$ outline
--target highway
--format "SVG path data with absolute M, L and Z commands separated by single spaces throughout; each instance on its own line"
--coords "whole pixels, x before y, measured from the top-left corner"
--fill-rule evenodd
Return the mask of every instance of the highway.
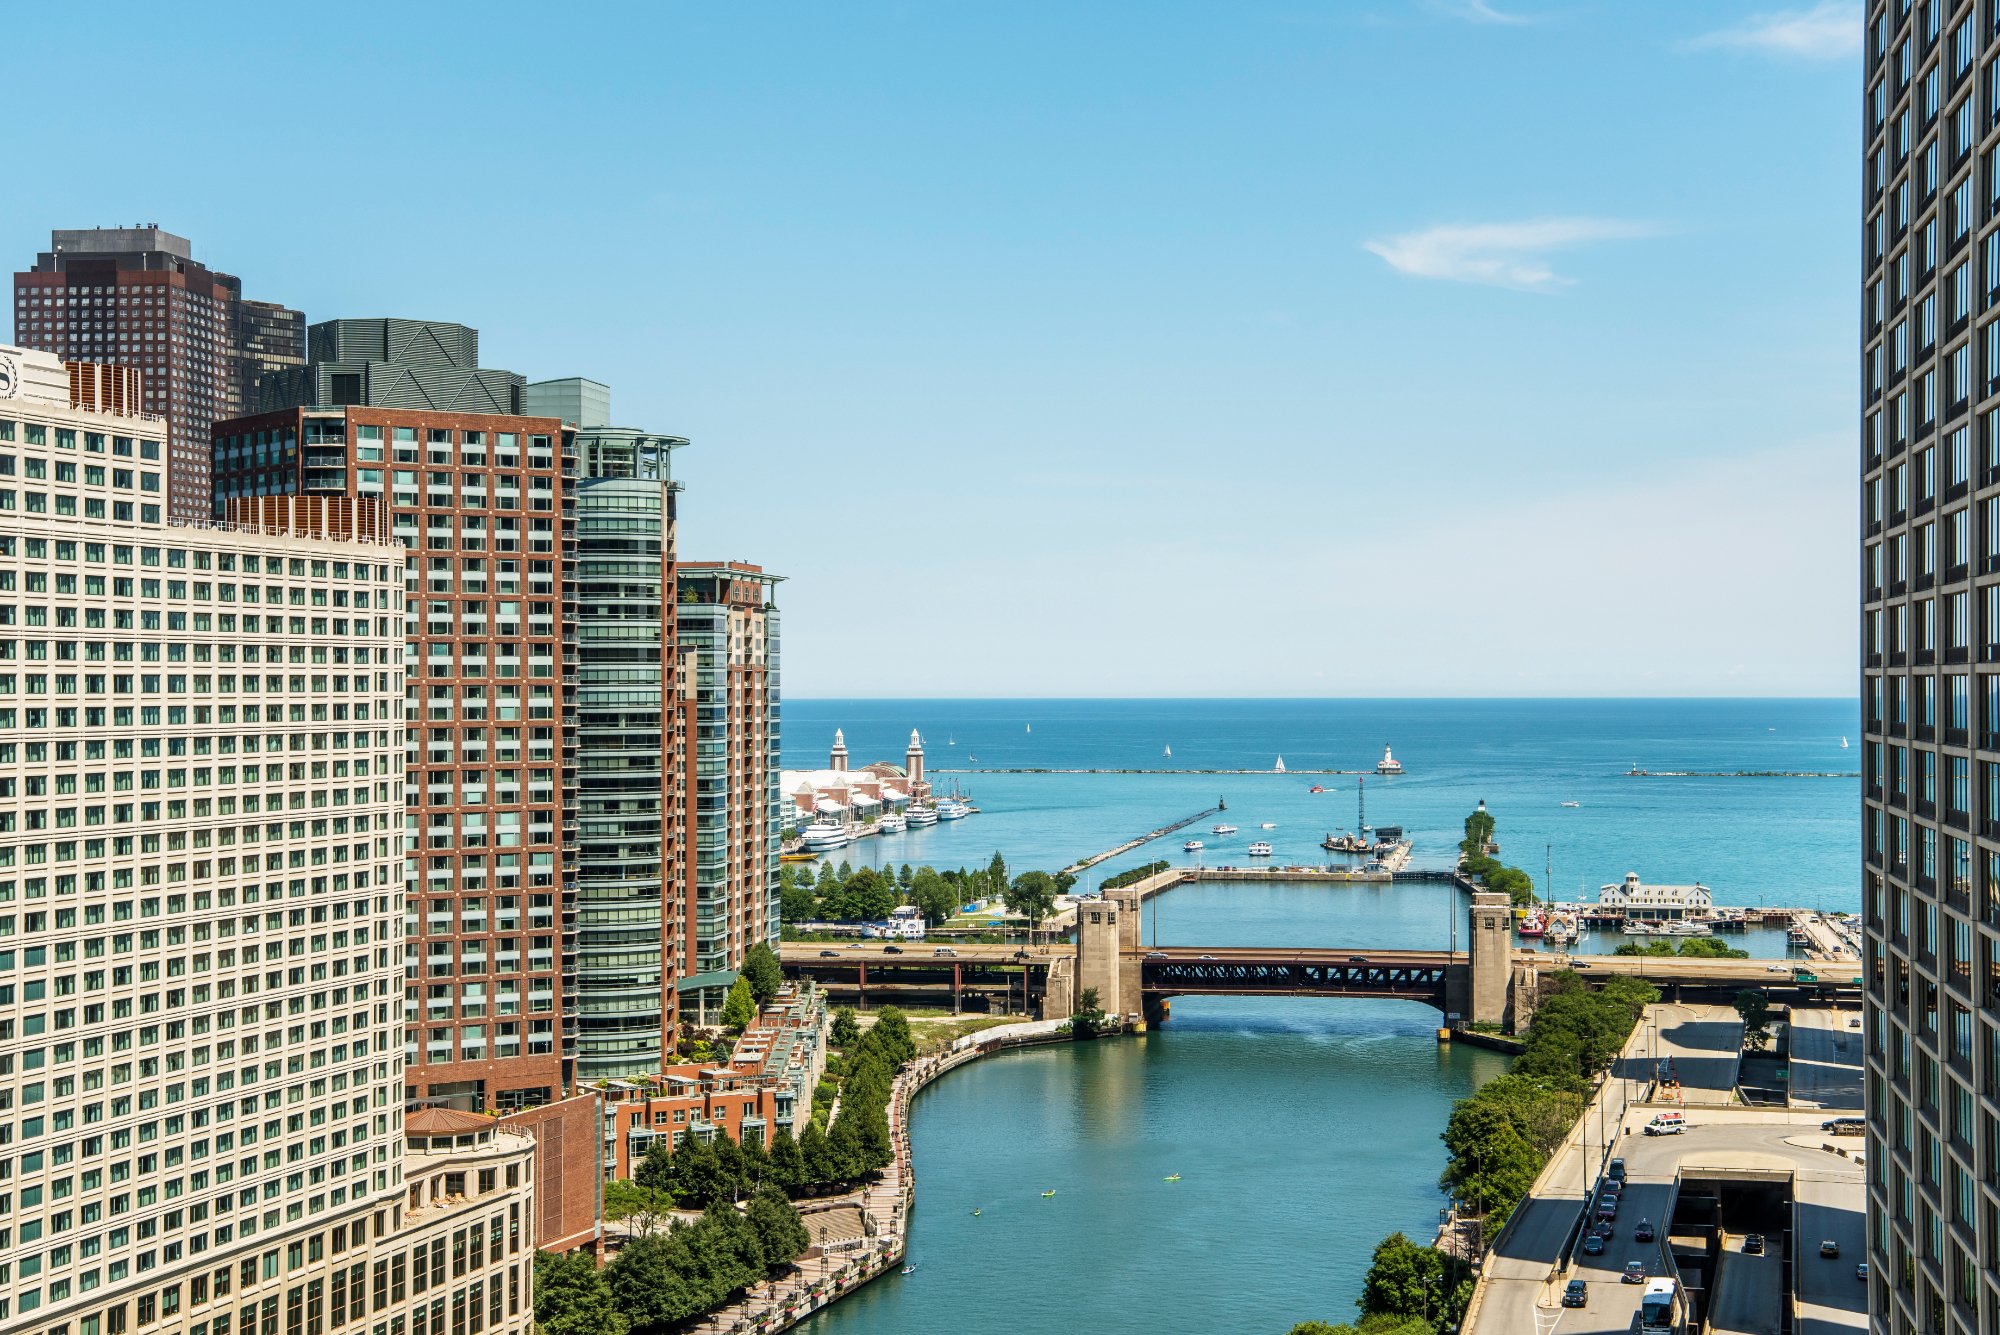
M 1783 1285 L 1783 1261 L 1778 1247 L 1769 1245 L 1761 1256 L 1742 1252 L 1742 1235 L 1731 1234 L 1728 1238 L 1718 1264 L 1710 1313 L 1710 1331 L 1715 1335 L 1780 1335 L 1782 1325 Z
M 1854 1185 L 1848 1187 L 1846 1178 L 1823 1174 L 1799 1181 L 1796 1215 L 1797 1274 L 1801 1316 L 1796 1335 L 1842 1335 L 1867 1329 L 1866 1308 L 1868 1284 L 1857 1277 L 1856 1266 L 1866 1258 L 1864 1217 L 1861 1208 L 1860 1167 L 1849 1160 L 1832 1160 L 1847 1166 Z M 1821 1258 L 1817 1249 L 1824 1238 L 1838 1241 L 1841 1255 L 1836 1259 Z M 1858 1146 L 1862 1141 L 1845 1139 L 1833 1143 Z
M 1860 1010 L 1793 1009 L 1789 1037 L 1788 1086 L 1790 1106 L 1858 1112 L 1862 1109 L 1863 1032 L 1858 1026 Z
M 1651 1007 L 1642 1023 L 1647 1030 L 1644 1060 L 1651 1061 L 1654 1073 L 1669 1073 L 1681 1082 L 1681 1100 L 1686 1105 L 1724 1105 L 1733 1103 L 1742 1037 L 1742 1019 L 1732 1006 L 1664 1003 Z
M 1736 982 L 1746 987 L 1790 987 L 1794 965 L 1790 962 L 1765 959 L 1721 959 L 1575 955 L 1567 957 L 1568 965 L 1590 974 L 1621 973 L 1670 981 L 1679 980 L 1717 983 Z M 1840 963 L 1816 963 L 1808 966 L 1823 982 L 1843 986 L 1859 985 L 1859 965 L 1852 961 Z M 1544 968 L 1552 967 L 1548 953 L 1538 953 Z M 1520 952 L 1520 958 L 1537 959 L 1537 952 Z

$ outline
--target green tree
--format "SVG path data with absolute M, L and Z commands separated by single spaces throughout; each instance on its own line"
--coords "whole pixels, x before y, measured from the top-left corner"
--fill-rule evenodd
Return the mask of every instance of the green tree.
M 674 1173 L 671 1148 L 666 1138 L 657 1138 L 650 1143 L 640 1163 L 633 1169 L 632 1180 L 636 1185 L 649 1190 L 667 1193 L 671 1198 L 671 1189 Z
M 799 1137 L 798 1144 L 805 1170 L 804 1183 L 809 1186 L 820 1186 L 843 1180 L 842 1166 L 834 1157 L 825 1134 L 817 1122 L 811 1122 Z
M 871 868 L 862 868 L 843 880 L 838 895 L 842 920 L 874 921 L 886 919 L 896 904 L 898 896 L 894 883 Z
M 867 1036 L 884 1056 L 891 1070 L 913 1059 L 916 1054 L 915 1044 L 907 1017 L 899 1007 L 885 1006 L 876 1012 L 876 1019 Z
M 769 1152 L 770 1165 L 767 1180 L 789 1194 L 800 1192 L 808 1183 L 805 1160 L 796 1138 L 785 1127 L 779 1127 L 774 1136 Z
M 1655 938 L 1642 943 L 1630 941 L 1620 943 L 1613 951 L 1614 955 L 1625 957 L 1671 957 L 1675 952 L 1671 942 Z
M 818 920 L 817 897 L 811 885 L 795 879 L 791 883 L 780 886 L 780 921 L 786 925 Z
M 777 956 L 768 943 L 759 940 L 746 954 L 741 975 L 748 980 L 752 997 L 760 1006 L 771 1001 L 784 986 L 784 974 Z
M 928 924 L 935 926 L 946 921 L 956 913 L 961 901 L 957 890 L 952 884 L 929 867 L 917 871 L 908 889 L 909 901 L 918 908 Z
M 1089 1039 L 1097 1037 L 1103 1030 L 1107 1021 L 1107 1016 L 1101 1008 L 1098 989 L 1088 987 L 1082 993 L 1077 1007 L 1070 1019 L 1070 1035 L 1076 1039 Z
M 746 977 L 739 976 L 731 987 L 722 1011 L 721 1020 L 724 1027 L 740 1031 L 747 1027 L 755 1017 L 756 1009 L 750 985 Z
M 603 1189 L 603 1215 L 608 1220 L 626 1222 L 634 1234 L 646 1234 L 665 1226 L 671 1221 L 672 1194 L 664 1189 L 642 1186 L 632 1180 L 614 1179 L 605 1182 Z
M 769 1273 L 774 1276 L 790 1268 L 793 1261 L 812 1244 L 808 1231 L 784 1193 L 773 1186 L 758 1191 L 749 1203 L 746 1213 L 757 1234 Z
M 548 1335 L 625 1335 L 629 1325 L 617 1305 L 610 1286 L 587 1250 L 560 1254 L 538 1251 L 534 1259 L 534 1318 L 540 1330 Z
M 715 1143 L 690 1135 L 674 1151 L 669 1162 L 671 1170 L 670 1187 L 677 1202 L 702 1209 L 732 1193 L 735 1184 L 733 1178 L 726 1173 Z
M 1768 1035 L 1765 1029 L 1771 1018 L 1772 1010 L 1768 995 L 1762 989 L 1744 989 L 1736 995 L 1733 1004 L 1743 1021 L 1746 1037 L 1754 1049 L 1761 1049 L 1768 1040 Z
M 1053 910 L 1056 893 L 1054 880 L 1045 871 L 1032 871 L 1021 874 L 1004 892 L 1004 901 L 1008 911 L 1026 917 L 1031 934 Z
M 1376 1246 L 1357 1306 L 1369 1315 L 1422 1316 L 1439 1309 L 1445 1277 L 1445 1257 L 1435 1249 L 1417 1245 L 1400 1232 L 1393 1233 Z
M 1749 951 L 1732 947 L 1718 937 L 1696 937 L 1681 940 L 1678 944 L 1678 954 L 1683 957 L 1696 958 L 1731 958 L 1740 959 L 1749 958 Z
M 618 1310 L 638 1335 L 662 1331 L 700 1310 L 704 1294 L 689 1278 L 687 1229 L 679 1228 L 629 1240 L 603 1273 Z
M 1484 877 L 1487 890 L 1508 894 L 1511 902 L 1517 906 L 1537 902 L 1533 880 L 1527 873 L 1517 868 L 1503 866 Z
M 835 1047 L 848 1048 L 860 1038 L 860 1032 L 854 1007 L 842 1006 L 834 1010 L 830 1038 Z
M 831 863 L 822 861 L 819 865 L 816 886 L 817 896 L 823 902 L 838 888 L 838 879 Z
M 912 865 L 906 862 L 900 865 L 898 873 L 898 885 L 906 891 L 912 886 L 914 875 Z
M 1352 1335 L 1353 1326 L 1345 1326 L 1337 1327 L 1321 1321 L 1314 1320 L 1297 1323 L 1290 1331 L 1288 1335 Z
M 1008 867 L 1000 852 L 996 850 L 986 870 L 988 884 L 995 893 L 1002 893 L 1009 884 Z

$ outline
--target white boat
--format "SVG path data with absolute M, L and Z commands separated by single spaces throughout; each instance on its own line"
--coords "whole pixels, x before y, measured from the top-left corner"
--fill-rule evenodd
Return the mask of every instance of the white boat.
M 879 831 L 885 834 L 894 833 L 902 833 L 907 829 L 908 823 L 907 818 L 901 813 L 889 812 L 881 816 L 876 823 Z
M 1562 802 L 1561 805 L 1564 808 L 1579 808 L 1581 803 L 1571 800 Z
M 1377 774 L 1391 775 L 1400 774 L 1404 771 L 1402 764 L 1394 758 L 1390 747 L 1385 746 L 1383 759 L 1375 766 Z
M 1200 852 L 1204 847 L 1203 842 L 1197 839 L 1190 839 L 1185 842 L 1183 846 L 1184 851 L 1189 852 Z
M 964 803 L 951 799 L 946 799 L 938 804 L 936 811 L 937 819 L 945 821 L 959 820 L 969 814 L 969 807 Z
M 1259 828 L 1268 830 L 1277 828 L 1277 822 L 1262 822 Z
M 845 825 L 829 821 L 816 821 L 801 831 L 802 846 L 809 852 L 828 851 L 846 846 L 851 840 Z
M 1271 856 L 1273 851 L 1270 843 L 1262 841 L 1255 841 L 1248 845 L 1246 852 L 1248 856 L 1256 857 L 1261 856 Z
M 903 814 L 908 826 L 927 827 L 937 824 L 940 817 L 936 808 L 929 806 L 920 806 L 912 805 Z
M 1847 737 L 1843 735 L 1841 742 L 1841 749 L 1849 749 L 1850 745 Z
M 1281 773 L 1286 773 L 1286 766 L 1281 754 L 1276 759 L 1274 772 Z
M 1164 758 L 1171 759 L 1173 753 L 1170 745 L 1165 745 L 1163 753 Z
M 1232 824 L 1223 823 L 1213 826 L 1211 831 L 1214 835 L 1221 836 L 1233 835 L 1238 832 L 1238 827 Z

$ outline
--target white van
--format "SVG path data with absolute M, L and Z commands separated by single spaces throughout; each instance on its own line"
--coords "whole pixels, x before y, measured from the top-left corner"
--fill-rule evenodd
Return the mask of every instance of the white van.
M 1682 1134 L 1687 1128 L 1683 1115 L 1678 1112 L 1666 1112 L 1655 1116 L 1644 1129 L 1644 1134 L 1651 1136 Z

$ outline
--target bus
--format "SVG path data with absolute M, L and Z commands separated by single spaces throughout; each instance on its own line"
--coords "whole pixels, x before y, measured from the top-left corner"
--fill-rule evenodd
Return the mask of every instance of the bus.
M 1649 1279 L 1641 1301 L 1639 1317 L 1639 1329 L 1642 1335 L 1683 1335 L 1684 1329 L 1685 1307 L 1677 1280 L 1670 1278 Z

